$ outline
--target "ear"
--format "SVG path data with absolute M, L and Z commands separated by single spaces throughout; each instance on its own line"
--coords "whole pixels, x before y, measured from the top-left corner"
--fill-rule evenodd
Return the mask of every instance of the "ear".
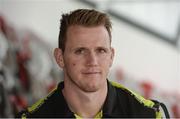
M 54 52 L 54 56 L 58 65 L 62 68 L 64 67 L 63 53 L 61 49 L 57 48 L 55 48 Z
M 115 51 L 114 48 L 111 47 L 111 52 L 110 61 L 111 59 L 110 64 L 110 68 L 112 66 L 114 58 Z

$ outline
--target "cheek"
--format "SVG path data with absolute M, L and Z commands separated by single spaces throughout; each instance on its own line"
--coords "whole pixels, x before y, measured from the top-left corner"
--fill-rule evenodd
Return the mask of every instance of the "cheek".
M 111 62 L 111 61 L 110 57 L 106 57 L 102 60 L 101 58 L 100 63 L 105 66 L 106 66 L 110 64 Z
M 76 60 L 72 60 L 68 63 L 72 66 L 73 66 L 73 67 L 77 65 L 78 61 Z
M 72 57 L 66 57 L 65 60 L 64 60 L 67 67 L 73 67 L 77 65 L 78 61 Z
M 67 64 L 66 62 L 66 67 L 65 67 L 67 71 L 68 72 L 72 74 L 76 74 L 77 68 L 78 65 L 76 63 L 68 62 Z

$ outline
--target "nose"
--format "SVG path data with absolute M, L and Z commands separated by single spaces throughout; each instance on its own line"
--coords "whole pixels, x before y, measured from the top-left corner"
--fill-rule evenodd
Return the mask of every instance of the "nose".
M 96 54 L 97 53 L 91 52 L 89 52 L 86 58 L 86 64 L 89 66 L 97 66 L 98 64 L 98 58 Z

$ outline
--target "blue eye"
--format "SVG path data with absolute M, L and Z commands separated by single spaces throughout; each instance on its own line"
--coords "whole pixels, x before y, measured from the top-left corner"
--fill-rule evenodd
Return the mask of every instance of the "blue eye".
M 106 53 L 108 51 L 106 49 L 100 48 L 98 49 L 98 53 Z
M 75 49 L 75 54 L 82 54 L 86 51 L 85 50 L 84 48 L 80 48 L 76 50 Z

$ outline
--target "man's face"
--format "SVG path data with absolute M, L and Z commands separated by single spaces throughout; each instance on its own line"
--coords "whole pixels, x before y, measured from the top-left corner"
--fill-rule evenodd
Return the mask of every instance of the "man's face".
M 106 85 L 106 78 L 113 60 L 114 52 L 110 45 L 110 39 L 107 31 L 104 26 L 90 27 L 86 27 L 75 25 L 77 26 L 72 26 L 68 28 L 67 35 L 67 39 L 66 41 L 64 53 L 60 52 L 62 53 L 61 58 L 62 56 L 61 63 L 58 65 L 63 68 L 64 72 L 64 80 L 70 80 L 75 85 L 82 90 L 86 92 L 94 92 L 101 88 L 105 83 Z

